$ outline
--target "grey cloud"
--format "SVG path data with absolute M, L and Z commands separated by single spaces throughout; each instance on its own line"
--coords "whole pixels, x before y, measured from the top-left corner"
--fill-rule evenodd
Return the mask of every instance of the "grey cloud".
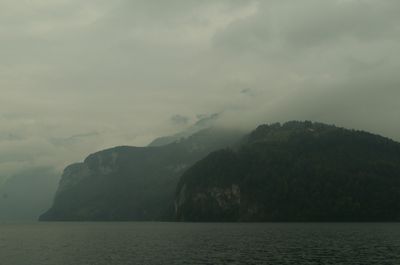
M 400 132 L 396 123 L 400 114 L 400 108 L 396 100 L 400 98 L 400 78 L 397 72 L 400 66 L 399 43 L 400 1 L 348 0 L 321 1 L 317 0 L 292 1 L 280 0 L 254 1 L 235 0 L 207 1 L 146 1 L 142 0 L 90 1 L 67 0 L 53 1 L 19 1 L 5 0 L 0 2 L 0 84 L 2 95 L 0 101 L 0 176 L 8 176 L 31 167 L 56 167 L 59 171 L 67 164 L 81 160 L 89 153 L 115 145 L 145 145 L 158 136 L 172 135 L 188 122 L 185 117 L 195 118 L 198 113 L 219 113 L 217 121 L 251 128 L 262 122 L 273 122 L 294 119 L 312 119 L 348 127 L 373 131 L 400 140 Z M 79 135 L 83 132 L 98 132 L 88 135 Z M 184 115 L 171 119 L 177 112 Z
M 187 125 L 189 123 L 190 119 L 191 118 L 181 115 L 178 114 L 171 117 L 171 122 L 176 125 Z
M 87 132 L 89 133 L 85 133 L 73 135 L 65 138 L 50 138 L 49 140 L 52 144 L 57 145 L 62 145 L 66 146 L 74 144 L 78 144 L 83 140 L 93 137 L 98 137 L 100 133 L 96 132 Z
M 252 97 L 256 96 L 256 91 L 254 89 L 250 88 L 245 88 L 241 90 L 240 93 L 244 95 Z

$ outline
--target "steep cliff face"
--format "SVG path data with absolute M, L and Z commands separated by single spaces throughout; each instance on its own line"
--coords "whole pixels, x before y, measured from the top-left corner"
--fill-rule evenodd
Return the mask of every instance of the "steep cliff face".
M 178 216 L 183 216 L 182 220 L 211 221 L 230 221 L 239 218 L 240 205 L 241 201 L 240 187 L 236 184 L 228 185 L 224 187 L 209 187 L 202 190 L 192 191 L 191 193 L 187 193 L 186 188 L 188 187 L 184 184 L 175 202 L 175 211 Z M 190 208 L 195 205 L 197 209 Z
M 237 150 L 226 149 L 211 153 L 186 171 L 178 184 L 175 201 L 175 212 L 177 220 L 190 221 L 389 221 L 400 220 L 400 144 L 386 138 L 364 132 L 348 130 L 318 123 L 304 122 L 291 122 L 284 124 L 263 125 L 245 137 Z
M 240 207 L 242 198 L 241 189 L 239 183 L 243 171 L 240 164 L 238 157 L 233 151 L 227 150 L 220 150 L 211 154 L 204 159 L 197 163 L 184 174 L 178 186 L 178 190 L 175 201 L 175 212 L 178 219 L 185 221 L 231 221 L 239 218 Z
M 86 158 L 84 162 L 71 165 L 64 170 L 52 207 L 39 218 L 44 221 L 53 220 L 102 220 L 106 221 L 141 220 L 168 220 L 173 214 L 173 203 L 174 193 L 179 178 L 184 171 L 195 162 L 205 156 L 210 152 L 219 148 L 227 146 L 235 142 L 241 137 L 243 133 L 226 130 L 216 129 L 206 129 L 186 138 L 182 138 L 176 142 L 162 146 L 138 147 L 123 146 L 106 150 L 93 154 Z

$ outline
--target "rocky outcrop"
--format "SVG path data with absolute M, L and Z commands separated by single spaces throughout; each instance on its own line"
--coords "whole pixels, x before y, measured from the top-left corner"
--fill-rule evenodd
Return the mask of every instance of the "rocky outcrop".
M 319 123 L 303 122 L 290 122 L 285 124 L 262 125 L 243 139 L 237 150 L 226 149 L 214 152 L 195 164 L 184 173 L 178 185 L 175 200 L 175 214 L 177 220 L 186 221 L 400 221 L 400 144 L 384 137 L 364 132 L 349 130 Z
M 193 205 L 196 205 L 196 211 L 205 214 L 211 210 L 213 212 L 227 212 L 236 216 L 239 214 L 240 205 L 241 199 L 240 189 L 238 185 L 233 184 L 227 187 L 210 187 L 205 190 L 195 192 L 190 194 L 186 192 L 186 185 L 183 185 L 179 193 L 175 202 L 175 209 L 176 215 L 182 217 L 181 220 L 184 221 L 186 216 L 181 211 L 188 200 L 192 200 Z M 210 220 L 217 221 L 224 221 L 224 216 L 215 216 Z
M 39 218 L 43 221 L 67 221 L 71 220 L 84 221 L 165 220 L 173 219 L 173 206 L 174 192 L 180 176 L 190 166 L 213 150 L 230 145 L 238 140 L 243 135 L 239 132 L 219 129 L 205 129 L 179 141 L 161 146 L 137 147 L 122 146 L 102 151 L 88 156 L 83 162 L 68 166 L 64 171 L 52 207 Z

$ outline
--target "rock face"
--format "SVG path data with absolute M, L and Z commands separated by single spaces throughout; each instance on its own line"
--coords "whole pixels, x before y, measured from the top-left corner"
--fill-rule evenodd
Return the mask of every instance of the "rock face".
M 173 215 L 173 201 L 177 183 L 182 173 L 194 163 L 212 151 L 230 145 L 242 137 L 242 133 L 234 131 L 218 129 L 205 129 L 186 138 L 181 138 L 177 141 L 163 146 L 135 147 L 122 146 L 106 150 L 93 154 L 86 158 L 84 162 L 71 165 L 64 170 L 52 207 L 39 218 L 43 221 L 114 221 L 137 220 L 169 220 Z
M 240 145 L 236 150 L 226 149 L 214 152 L 198 162 L 184 173 L 178 185 L 175 200 L 175 215 L 177 220 L 184 221 L 396 221 L 400 220 L 400 144 L 383 137 L 364 132 L 349 130 L 319 123 L 303 122 L 291 122 L 283 124 L 262 125 L 242 140 Z

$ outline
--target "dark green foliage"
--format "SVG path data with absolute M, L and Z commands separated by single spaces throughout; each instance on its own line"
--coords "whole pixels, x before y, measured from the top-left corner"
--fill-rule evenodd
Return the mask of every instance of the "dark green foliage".
M 283 124 L 263 125 L 247 136 L 237 151 L 227 150 L 215 152 L 196 164 L 184 174 L 178 186 L 176 201 L 176 212 L 178 220 L 199 221 L 396 221 L 400 220 L 400 144 L 383 137 L 364 132 L 348 130 L 318 123 L 304 122 L 290 122 Z M 235 196 L 224 196 L 231 193 L 235 186 Z
M 217 129 L 205 129 L 187 138 L 181 139 L 177 142 L 162 146 L 150 147 L 118 147 L 110 149 L 91 155 L 82 163 L 69 166 L 65 170 L 52 208 L 42 215 L 40 220 L 56 220 L 69 221 L 75 220 L 100 221 L 157 220 L 169 220 L 173 215 L 173 207 L 174 193 L 179 178 L 185 169 L 214 150 L 225 147 L 236 141 L 243 135 L 239 132 Z

